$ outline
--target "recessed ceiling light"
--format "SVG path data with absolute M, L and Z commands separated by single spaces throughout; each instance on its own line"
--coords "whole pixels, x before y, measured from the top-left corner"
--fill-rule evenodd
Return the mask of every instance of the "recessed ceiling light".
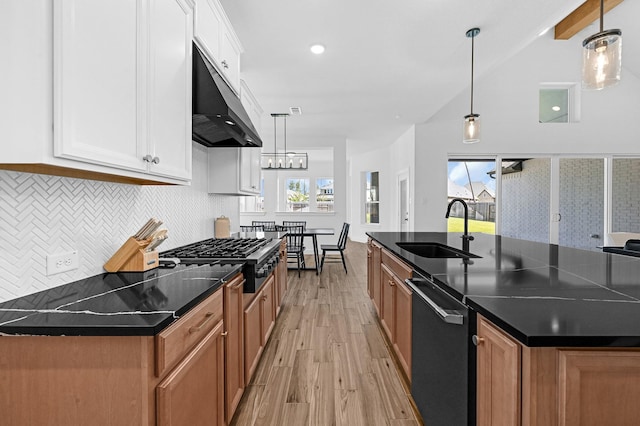
M 323 54 L 325 50 L 325 46 L 321 44 L 314 44 L 310 46 L 310 48 L 311 52 L 317 55 Z
M 561 108 L 558 106 L 553 106 L 551 109 L 554 111 L 560 111 Z

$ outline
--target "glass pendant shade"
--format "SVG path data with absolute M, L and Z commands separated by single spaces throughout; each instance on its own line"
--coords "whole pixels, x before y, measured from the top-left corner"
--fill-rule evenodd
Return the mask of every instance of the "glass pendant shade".
M 612 30 L 602 31 L 591 36 L 583 41 L 583 54 L 582 83 L 583 89 L 592 90 L 599 90 L 616 84 L 620 81 L 621 69 L 621 53 L 622 43 L 621 30 Z
M 476 143 L 480 141 L 480 123 L 478 114 L 470 114 L 465 116 L 463 131 L 463 143 L 467 144 L 471 144 Z

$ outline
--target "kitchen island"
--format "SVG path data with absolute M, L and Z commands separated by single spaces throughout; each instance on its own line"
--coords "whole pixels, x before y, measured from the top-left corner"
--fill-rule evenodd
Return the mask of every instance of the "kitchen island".
M 460 250 L 462 246 L 461 234 L 373 232 L 368 234 L 382 249 L 382 253 L 396 258 L 469 308 L 469 339 L 478 345 L 469 358 L 474 376 L 469 382 L 470 387 L 477 380 L 476 391 L 468 394 L 477 396 L 477 424 L 583 425 L 592 424 L 634 424 L 640 416 L 640 332 L 640 259 L 476 233 L 469 245 L 470 256 L 435 258 L 420 256 L 398 246 L 397 242 L 419 243 L 430 242 Z M 421 325 L 413 323 L 411 327 L 419 329 L 413 335 L 415 339 Z

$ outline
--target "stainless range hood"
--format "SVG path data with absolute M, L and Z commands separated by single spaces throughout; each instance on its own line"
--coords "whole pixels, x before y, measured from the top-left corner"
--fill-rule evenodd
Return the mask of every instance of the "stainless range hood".
M 193 50 L 193 63 L 192 124 L 193 140 L 207 147 L 262 147 L 262 142 L 239 99 L 194 43 Z

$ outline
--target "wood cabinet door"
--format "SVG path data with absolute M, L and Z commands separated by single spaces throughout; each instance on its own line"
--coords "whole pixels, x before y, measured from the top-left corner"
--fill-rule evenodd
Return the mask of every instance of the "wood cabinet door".
M 374 306 L 379 317 L 381 315 L 382 301 L 382 288 L 381 265 L 381 248 L 374 243 L 372 245 L 372 284 L 373 300 Z
M 372 250 L 369 242 L 367 249 L 367 291 L 370 298 L 373 299 L 373 267 Z
M 638 425 L 640 421 L 640 405 L 638 399 L 640 392 L 640 351 L 597 350 L 559 350 L 559 426 Z
M 261 309 L 261 325 L 262 345 L 265 345 L 275 325 L 275 302 L 274 289 L 275 280 L 273 274 L 263 283 L 260 297 Z
M 477 332 L 478 341 L 477 352 L 477 426 L 517 426 L 521 424 L 520 402 L 521 398 L 521 345 L 482 317 L 478 315 Z
M 245 385 L 248 385 L 257 365 L 263 350 L 263 340 L 261 326 L 261 294 L 258 293 L 252 302 L 245 308 L 243 317 L 244 335 L 244 367 Z
M 165 0 L 150 2 L 149 26 L 150 64 L 148 71 L 148 135 L 149 172 L 156 175 L 189 180 L 192 174 L 192 63 L 193 13 L 190 3 L 186 0 Z
M 276 317 L 279 313 L 286 293 L 287 287 L 287 277 L 286 254 L 286 248 L 283 253 L 281 249 L 279 262 L 277 267 L 275 271 L 276 287 L 277 291 L 276 298 Z
M 220 321 L 214 328 L 176 367 L 156 388 L 157 410 L 157 426 L 188 426 L 205 424 L 216 425 L 224 425 L 224 354 L 223 321 Z
M 412 292 L 410 288 L 402 282 L 396 282 L 395 303 L 396 301 L 395 311 L 396 315 L 395 320 L 395 334 L 394 347 L 396 354 L 405 373 L 411 383 L 411 360 L 412 338 Z
M 226 284 L 224 290 L 224 312 L 225 342 L 225 417 L 227 424 L 229 424 L 244 392 L 245 385 L 244 372 L 244 350 L 243 327 L 243 286 L 245 281 L 240 274 Z
M 395 291 L 396 284 L 392 272 L 383 264 L 381 267 L 381 303 L 380 318 L 382 326 L 390 341 L 394 342 L 394 332 L 395 304 L 396 289 Z

